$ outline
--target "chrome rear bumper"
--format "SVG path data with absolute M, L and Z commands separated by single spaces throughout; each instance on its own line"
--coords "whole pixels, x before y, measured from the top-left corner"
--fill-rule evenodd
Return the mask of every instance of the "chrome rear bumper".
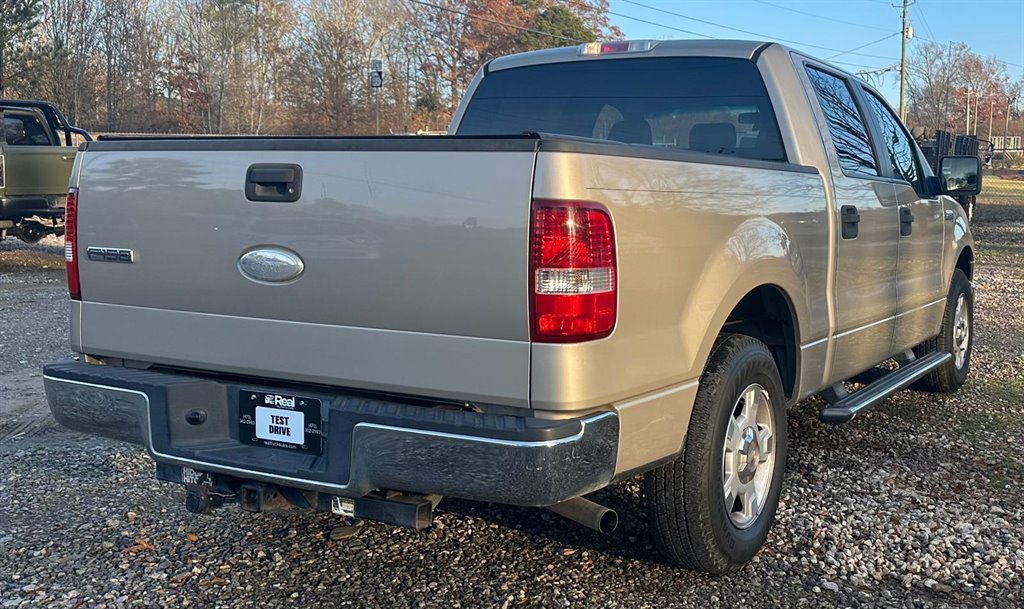
M 561 421 L 437 409 L 332 392 L 321 387 L 285 389 L 267 382 L 253 383 L 215 380 L 181 374 L 92 365 L 68 360 L 46 366 L 44 384 L 54 418 L 71 429 L 144 445 L 156 461 L 198 470 L 358 498 L 378 488 L 530 506 L 550 505 L 606 486 L 614 475 L 618 437 L 618 418 L 612 411 Z M 237 396 L 240 390 L 290 392 L 321 399 L 325 434 L 323 454 L 315 455 L 240 443 L 237 437 Z M 185 422 L 185 414 L 198 408 L 207 415 L 200 425 Z

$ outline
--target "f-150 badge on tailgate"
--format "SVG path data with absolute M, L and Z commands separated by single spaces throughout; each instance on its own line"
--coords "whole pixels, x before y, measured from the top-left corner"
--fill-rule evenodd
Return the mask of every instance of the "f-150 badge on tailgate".
M 126 263 L 134 263 L 134 254 L 132 249 L 102 247 L 87 247 L 87 258 L 91 261 Z
M 241 273 L 248 278 L 256 281 L 277 283 L 284 282 L 297 278 L 304 271 L 304 264 L 301 258 L 295 253 L 282 248 L 270 247 L 265 247 L 249 251 L 241 256 L 238 262 L 238 267 Z

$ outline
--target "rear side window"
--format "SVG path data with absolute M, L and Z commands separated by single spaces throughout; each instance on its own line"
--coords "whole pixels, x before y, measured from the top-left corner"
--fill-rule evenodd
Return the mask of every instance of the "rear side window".
M 807 72 L 829 127 L 831 138 L 836 148 L 841 168 L 845 174 L 853 176 L 859 175 L 878 176 L 879 172 L 864 119 L 854 101 L 850 88 L 844 79 L 808 66 Z
M 881 131 L 882 145 L 887 150 L 890 160 L 894 177 L 904 180 L 914 186 L 919 193 L 923 191 L 921 177 L 921 173 L 918 168 L 914 145 L 894 114 L 883 101 L 869 91 L 865 91 L 868 104 L 876 118 Z
M 492 72 L 483 79 L 470 100 L 456 133 L 460 135 L 508 135 L 531 131 L 591 138 L 783 162 L 786 158 L 773 109 L 759 71 L 753 63 L 745 59 L 674 57 L 670 58 L 605 59 L 537 65 Z
M 7 145 L 16 146 L 20 145 L 33 146 L 41 145 L 45 146 L 52 144 L 44 126 L 37 116 L 30 115 L 5 115 L 3 118 L 4 136 Z

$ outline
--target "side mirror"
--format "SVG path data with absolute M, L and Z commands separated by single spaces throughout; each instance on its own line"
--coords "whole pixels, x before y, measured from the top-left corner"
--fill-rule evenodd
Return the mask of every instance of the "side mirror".
M 979 194 L 981 190 L 982 176 L 980 159 L 976 156 L 945 156 L 940 159 L 938 176 L 944 193 L 953 196 L 970 196 Z

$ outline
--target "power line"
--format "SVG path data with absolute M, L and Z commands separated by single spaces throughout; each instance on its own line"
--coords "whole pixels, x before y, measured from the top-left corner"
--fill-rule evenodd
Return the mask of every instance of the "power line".
M 438 5 L 422 0 L 406 0 L 409 2 L 452 13 L 461 15 L 469 18 L 507 27 L 522 31 L 545 36 L 578 44 L 584 41 L 582 41 L 551 33 L 512 24 L 480 15 L 476 15 L 463 11 L 448 7 Z
M 816 18 L 843 24 L 882 31 L 889 31 L 889 28 L 857 23 L 822 15 L 815 14 L 786 6 L 776 4 L 763 0 L 755 0 L 756 2 L 779 9 Z
M 994 57 L 990 58 L 993 59 L 998 62 L 1008 65 L 1020 68 L 1024 68 L 1024 65 L 1011 62 Z
M 873 70 L 888 69 L 882 66 L 875 66 L 855 63 L 842 61 L 833 61 L 835 60 L 829 62 L 833 64 L 843 65 Z
M 651 25 L 692 35 L 710 39 L 714 39 L 715 37 L 709 35 L 691 31 L 676 27 L 627 15 L 606 10 L 607 14 Z
M 625 14 L 607 10 L 606 13 L 610 15 L 654 26 L 709 39 L 715 39 L 715 37 L 705 34 L 648 20 Z M 564 2 L 581 8 L 592 9 L 592 6 L 578 0 L 563 0 Z
M 892 33 L 888 35 L 879 39 L 873 41 L 854 48 L 849 51 L 844 51 L 840 52 L 835 55 L 826 58 L 826 61 L 829 61 L 836 57 L 849 54 L 859 55 L 860 54 L 853 52 L 875 44 L 876 44 L 893 37 L 899 35 L 899 33 Z
M 921 38 L 935 44 L 940 44 L 930 26 L 923 9 L 917 1 L 910 6 L 918 11 L 917 13 L 921 19 L 930 38 L 922 37 Z M 995 57 L 990 58 L 1002 64 L 1019 68 L 1024 68 L 1024 65 L 1012 62 Z
M 860 76 L 881 75 L 890 72 L 897 71 L 900 67 L 897 65 L 871 70 L 861 70 L 856 72 L 856 75 Z
M 883 59 L 893 61 L 891 57 L 846 51 L 839 49 L 812 44 L 799 41 L 786 39 L 762 33 L 737 28 L 706 20 L 693 17 L 631 0 L 620 0 L 623 2 L 641 7 L 646 9 L 705 24 L 753 36 L 764 39 L 769 39 L 807 47 L 836 52 L 840 54 L 852 54 L 860 56 Z M 661 24 L 655 24 L 664 27 L 668 27 Z M 894 36 L 899 34 L 897 33 L 891 35 Z
M 921 19 L 925 29 L 929 33 L 930 38 L 925 39 L 935 44 L 938 44 L 935 39 L 935 36 L 925 16 L 922 8 L 916 3 L 912 7 L 917 13 Z

